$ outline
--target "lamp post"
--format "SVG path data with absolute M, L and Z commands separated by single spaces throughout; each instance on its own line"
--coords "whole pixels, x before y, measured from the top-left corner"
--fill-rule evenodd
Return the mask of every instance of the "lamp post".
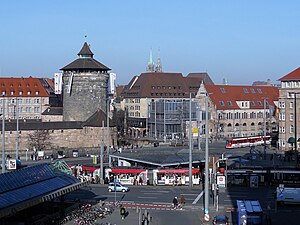
M 20 159 L 19 158 L 19 109 L 18 98 L 16 98 L 16 122 L 17 122 L 16 126 L 17 130 L 16 139 L 16 160 Z
M 104 121 L 102 121 L 102 138 L 100 150 L 100 184 L 101 184 L 105 183 L 103 181 L 103 158 L 104 142 Z
M 192 179 L 192 124 L 191 117 L 192 113 L 191 94 L 190 92 L 189 101 L 189 187 L 192 187 L 193 186 Z
M 110 167 L 111 167 L 111 163 L 110 150 L 110 121 L 109 123 L 110 115 L 110 97 L 108 94 L 107 103 L 107 151 L 109 163 L 108 162 L 109 166 Z M 104 126 L 103 127 L 104 129 Z
M 200 104 L 198 104 L 197 109 L 197 114 L 198 112 L 197 119 L 197 124 L 198 132 L 197 137 L 198 135 L 197 139 L 198 137 L 198 150 L 201 150 L 201 125 L 202 117 L 202 113 L 201 109 Z
M 2 97 L 2 111 L 3 109 L 2 116 L 2 173 L 5 173 L 5 100 L 4 95 L 2 95 L 3 99 Z
M 263 114 L 264 120 L 264 160 L 266 160 L 266 98 L 264 98 L 264 116 Z
M 296 155 L 297 147 L 297 113 L 296 115 L 297 111 L 296 107 L 297 107 L 296 101 L 297 97 L 296 99 L 297 94 L 300 94 L 298 93 L 294 93 L 294 124 L 295 140 L 295 145 L 294 150 L 295 148 L 295 153 Z
M 154 126 L 155 132 L 154 136 L 155 134 L 155 139 L 157 139 L 157 111 L 156 113 L 157 107 L 157 102 L 155 99 L 154 105 L 155 103 L 154 107 L 155 109 L 154 118 L 155 116 L 155 121 Z
M 208 121 L 208 94 L 206 91 L 205 96 L 205 199 L 204 214 L 205 214 L 203 219 L 208 218 L 209 221 L 209 207 L 208 209 L 209 201 L 209 179 L 209 158 L 208 139 L 209 132 Z

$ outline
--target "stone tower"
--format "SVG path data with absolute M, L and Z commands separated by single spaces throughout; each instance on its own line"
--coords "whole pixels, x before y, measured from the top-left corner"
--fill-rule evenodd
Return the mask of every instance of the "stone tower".
M 88 44 L 85 42 L 82 48 L 78 54 L 78 59 L 75 60 L 61 69 L 63 72 L 63 117 L 64 121 L 85 121 L 95 113 L 99 109 L 106 113 L 106 102 L 108 90 L 108 82 L 109 76 L 108 72 L 110 69 L 93 58 L 93 54 Z

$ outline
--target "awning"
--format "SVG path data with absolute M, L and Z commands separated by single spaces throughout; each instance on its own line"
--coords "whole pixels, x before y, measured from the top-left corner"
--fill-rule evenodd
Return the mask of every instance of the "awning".
M 121 169 L 114 168 L 116 169 L 111 169 L 112 171 L 112 173 L 121 174 L 139 174 L 147 170 L 143 169 L 123 169 L 119 168 Z
M 175 174 L 185 174 L 189 173 L 189 169 L 160 169 L 159 168 L 158 173 Z M 195 173 L 199 173 L 199 169 L 192 169 L 192 173 L 195 174 Z

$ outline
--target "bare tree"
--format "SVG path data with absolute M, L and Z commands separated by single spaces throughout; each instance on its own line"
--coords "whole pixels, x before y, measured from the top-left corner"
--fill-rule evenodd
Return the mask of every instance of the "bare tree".
M 29 134 L 28 137 L 28 145 L 29 149 L 43 150 L 51 148 L 52 144 L 51 142 L 51 138 L 49 134 L 48 130 L 35 130 L 35 131 Z

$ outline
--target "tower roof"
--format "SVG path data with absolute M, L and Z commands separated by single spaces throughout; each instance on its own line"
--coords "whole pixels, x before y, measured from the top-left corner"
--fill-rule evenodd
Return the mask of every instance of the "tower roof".
M 78 54 L 76 54 L 80 57 L 81 56 L 91 56 L 89 57 L 93 58 L 93 54 L 94 55 L 92 51 L 91 51 L 89 46 L 86 41 Z
M 107 67 L 103 64 L 93 58 L 93 53 L 90 49 L 90 48 L 86 41 L 78 54 L 78 56 L 79 58 L 75 60 L 61 69 L 61 70 L 66 71 L 104 71 L 106 72 L 111 69 Z

